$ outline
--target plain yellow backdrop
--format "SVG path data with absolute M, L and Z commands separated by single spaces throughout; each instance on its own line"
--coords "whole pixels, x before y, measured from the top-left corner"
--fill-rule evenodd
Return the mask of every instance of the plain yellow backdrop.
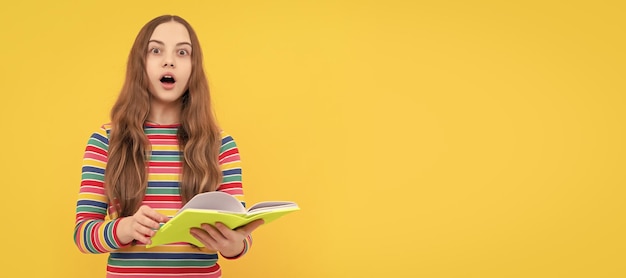
M 188 19 L 199 35 L 219 123 L 238 141 L 244 165 L 244 183 L 248 203 L 281 198 L 298 202 L 302 209 L 256 231 L 251 252 L 238 261 L 222 262 L 225 277 L 626 277 L 624 205 L 626 177 L 625 121 L 626 9 L 622 1 L 207 1 L 9 1 L 0 10 L 1 142 L 2 211 L 0 277 L 104 277 L 106 255 L 82 255 L 73 244 L 74 211 L 83 151 L 89 135 L 105 121 L 122 84 L 127 54 L 141 25 L 160 14 L 176 14 Z

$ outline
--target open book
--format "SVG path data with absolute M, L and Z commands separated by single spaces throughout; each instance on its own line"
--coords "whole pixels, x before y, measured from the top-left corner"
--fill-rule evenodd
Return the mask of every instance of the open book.
M 298 206 L 295 202 L 281 201 L 270 201 L 257 203 L 248 209 L 245 208 L 240 201 L 230 194 L 218 191 L 213 191 L 199 194 L 195 196 L 186 204 L 166 223 L 159 228 L 151 239 L 151 244 L 145 246 L 148 248 L 165 244 L 179 242 L 185 242 L 193 244 L 199 247 L 205 246 L 189 233 L 192 227 L 199 227 L 205 223 L 213 225 L 218 221 L 233 229 L 243 226 L 257 219 L 263 219 L 266 225 L 288 213 L 299 210 Z

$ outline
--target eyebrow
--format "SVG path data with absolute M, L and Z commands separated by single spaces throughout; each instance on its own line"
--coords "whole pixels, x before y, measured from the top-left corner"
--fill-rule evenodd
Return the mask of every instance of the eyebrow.
M 187 45 L 191 47 L 192 46 L 191 43 L 187 42 L 180 42 L 176 44 L 176 46 Z M 153 42 L 161 45 L 165 45 L 164 44 L 162 41 L 156 40 L 149 40 L 148 44 L 149 43 Z

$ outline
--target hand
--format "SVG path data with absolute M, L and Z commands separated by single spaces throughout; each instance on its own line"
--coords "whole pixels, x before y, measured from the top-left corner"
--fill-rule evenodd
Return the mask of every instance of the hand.
M 261 218 L 246 225 L 233 230 L 223 224 L 218 222 L 213 226 L 205 223 L 200 226 L 203 228 L 192 228 L 190 231 L 191 235 L 197 239 L 209 249 L 219 251 L 223 256 L 230 257 L 234 257 L 240 254 L 244 248 L 244 239 L 252 233 L 257 228 L 265 222 Z
M 150 238 L 155 234 L 155 230 L 159 228 L 161 223 L 167 222 L 170 219 L 166 216 L 157 212 L 148 206 L 142 205 L 135 214 L 129 217 L 125 217 L 120 220 L 117 230 L 117 235 L 121 242 L 126 244 L 134 240 L 136 240 L 144 244 L 150 244 L 151 242 Z

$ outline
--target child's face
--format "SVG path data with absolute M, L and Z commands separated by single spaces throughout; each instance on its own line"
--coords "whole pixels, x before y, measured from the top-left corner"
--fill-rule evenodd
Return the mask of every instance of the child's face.
M 192 67 L 191 57 L 192 47 L 188 31 L 183 25 L 177 22 L 172 21 L 158 25 L 154 31 L 148 43 L 148 52 L 146 58 L 146 70 L 149 80 L 149 90 L 153 97 L 153 101 L 159 102 L 165 104 L 174 102 L 178 100 L 186 90 Z

